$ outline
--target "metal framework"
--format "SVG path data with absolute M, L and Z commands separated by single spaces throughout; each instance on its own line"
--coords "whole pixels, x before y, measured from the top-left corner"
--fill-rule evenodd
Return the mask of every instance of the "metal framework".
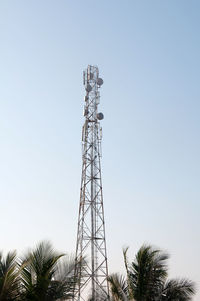
M 103 84 L 103 80 L 99 76 L 99 72 L 98 67 L 89 65 L 83 74 L 83 81 L 86 92 L 84 110 L 85 120 L 82 131 L 82 172 L 80 196 L 76 252 L 76 266 L 75 271 L 76 275 L 80 280 L 76 289 L 74 300 L 80 301 L 89 299 L 93 301 L 104 300 L 108 300 L 109 296 L 108 281 L 107 283 L 108 272 L 106 246 L 103 200 L 102 190 L 101 167 L 100 163 L 102 130 L 99 121 L 103 119 L 103 114 L 98 112 L 98 107 L 100 100 L 99 88 Z M 79 263 L 82 259 L 82 264 Z

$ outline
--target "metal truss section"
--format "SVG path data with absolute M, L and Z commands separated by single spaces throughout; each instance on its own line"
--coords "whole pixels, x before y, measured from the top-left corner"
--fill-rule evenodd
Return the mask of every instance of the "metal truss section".
M 98 67 L 89 65 L 87 69 L 83 74 L 83 81 L 86 92 L 84 110 L 84 114 L 85 120 L 82 131 L 82 171 L 80 197 L 77 237 L 76 252 L 76 276 L 79 280 L 78 286 L 75 289 L 75 295 L 74 300 L 80 301 L 91 300 L 97 301 L 108 300 L 109 298 L 108 281 L 107 283 L 108 272 L 106 246 L 104 215 L 100 159 L 101 157 L 101 142 L 102 130 L 99 121 L 103 119 L 103 114 L 98 112 L 98 106 L 100 102 L 100 98 L 99 89 L 104 82 L 99 76 Z

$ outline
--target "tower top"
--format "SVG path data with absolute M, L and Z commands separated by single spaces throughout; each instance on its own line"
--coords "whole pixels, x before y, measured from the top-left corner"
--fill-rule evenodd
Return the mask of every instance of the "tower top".
M 88 65 L 87 69 L 83 71 L 83 83 L 85 87 L 85 88 L 87 92 L 87 86 L 91 84 L 91 83 L 96 84 L 99 86 L 97 87 L 101 87 L 103 83 L 103 79 L 99 77 L 99 70 L 97 66 Z M 92 90 L 88 91 L 89 92 Z
M 103 120 L 104 116 L 102 112 L 98 112 L 98 106 L 100 102 L 100 95 L 98 90 L 103 84 L 103 79 L 99 77 L 99 70 L 97 66 L 88 65 L 87 69 L 83 72 L 83 83 L 85 87 L 86 92 L 85 101 L 84 115 L 87 120 L 91 122 L 92 121 Z

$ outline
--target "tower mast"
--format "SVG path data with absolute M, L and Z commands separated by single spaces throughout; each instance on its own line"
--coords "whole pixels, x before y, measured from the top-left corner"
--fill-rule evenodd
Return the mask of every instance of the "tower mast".
M 78 286 L 75 290 L 75 295 L 74 300 L 79 301 L 92 299 L 92 301 L 105 300 L 109 299 L 108 281 L 107 283 L 108 272 L 106 246 L 104 214 L 102 189 L 101 168 L 100 160 L 101 154 L 101 142 L 102 130 L 99 122 L 104 118 L 103 114 L 98 112 L 98 106 L 100 102 L 100 96 L 99 89 L 104 82 L 99 76 L 99 72 L 98 67 L 89 65 L 83 74 L 83 82 L 86 92 L 84 110 L 85 121 L 82 130 L 82 170 L 79 212 L 76 251 L 76 264 L 75 273 L 79 280 Z

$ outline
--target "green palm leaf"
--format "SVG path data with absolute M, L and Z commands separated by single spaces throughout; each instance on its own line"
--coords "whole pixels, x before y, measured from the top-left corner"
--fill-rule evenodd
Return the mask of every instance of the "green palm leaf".
M 108 277 L 108 280 L 110 287 L 112 295 L 114 301 L 127 301 L 128 299 L 128 291 L 127 282 L 124 277 L 118 274 L 113 274 Z
M 130 290 L 131 290 L 134 298 L 139 301 L 143 301 L 144 300 L 149 301 L 154 300 L 155 296 L 159 294 L 160 289 L 165 281 L 167 276 L 167 266 L 166 262 L 169 257 L 169 255 L 158 249 L 155 249 L 151 246 L 143 245 L 139 250 L 136 255 L 135 259 L 128 267 L 128 274 Z
M 128 248 L 123 250 L 124 260 L 126 270 L 127 274 L 128 296 L 129 300 L 134 299 L 137 301 L 190 301 L 195 292 L 195 287 L 193 282 L 186 279 L 174 280 L 167 280 L 167 276 L 168 272 L 167 263 L 169 256 L 168 254 L 159 249 L 154 248 L 149 245 L 143 245 L 139 250 L 135 257 L 134 261 L 131 263 L 128 262 L 127 255 Z M 113 296 L 117 296 L 117 300 L 123 300 L 121 297 L 118 282 L 113 280 L 111 283 L 111 291 Z
M 173 279 L 166 282 L 162 290 L 161 299 L 161 301 L 169 301 L 167 300 L 174 301 L 187 301 L 191 300 L 195 292 L 195 284 L 191 281 L 187 279 Z
M 0 252 L 0 300 L 3 301 L 8 301 L 17 300 L 19 296 L 19 272 L 17 268 L 16 256 L 16 252 L 14 250 L 13 252 L 9 252 L 6 257 L 7 258 L 3 258 L 2 254 Z
M 62 264 L 58 262 L 64 257 L 64 254 L 60 254 L 55 251 L 52 246 L 49 242 L 41 242 L 35 249 L 27 254 L 21 263 L 22 298 L 22 299 L 27 301 L 31 300 L 40 301 L 46 301 L 63 300 L 67 299 L 72 296 L 73 289 L 74 273 L 74 263 L 66 258 L 66 262 L 63 259 Z

